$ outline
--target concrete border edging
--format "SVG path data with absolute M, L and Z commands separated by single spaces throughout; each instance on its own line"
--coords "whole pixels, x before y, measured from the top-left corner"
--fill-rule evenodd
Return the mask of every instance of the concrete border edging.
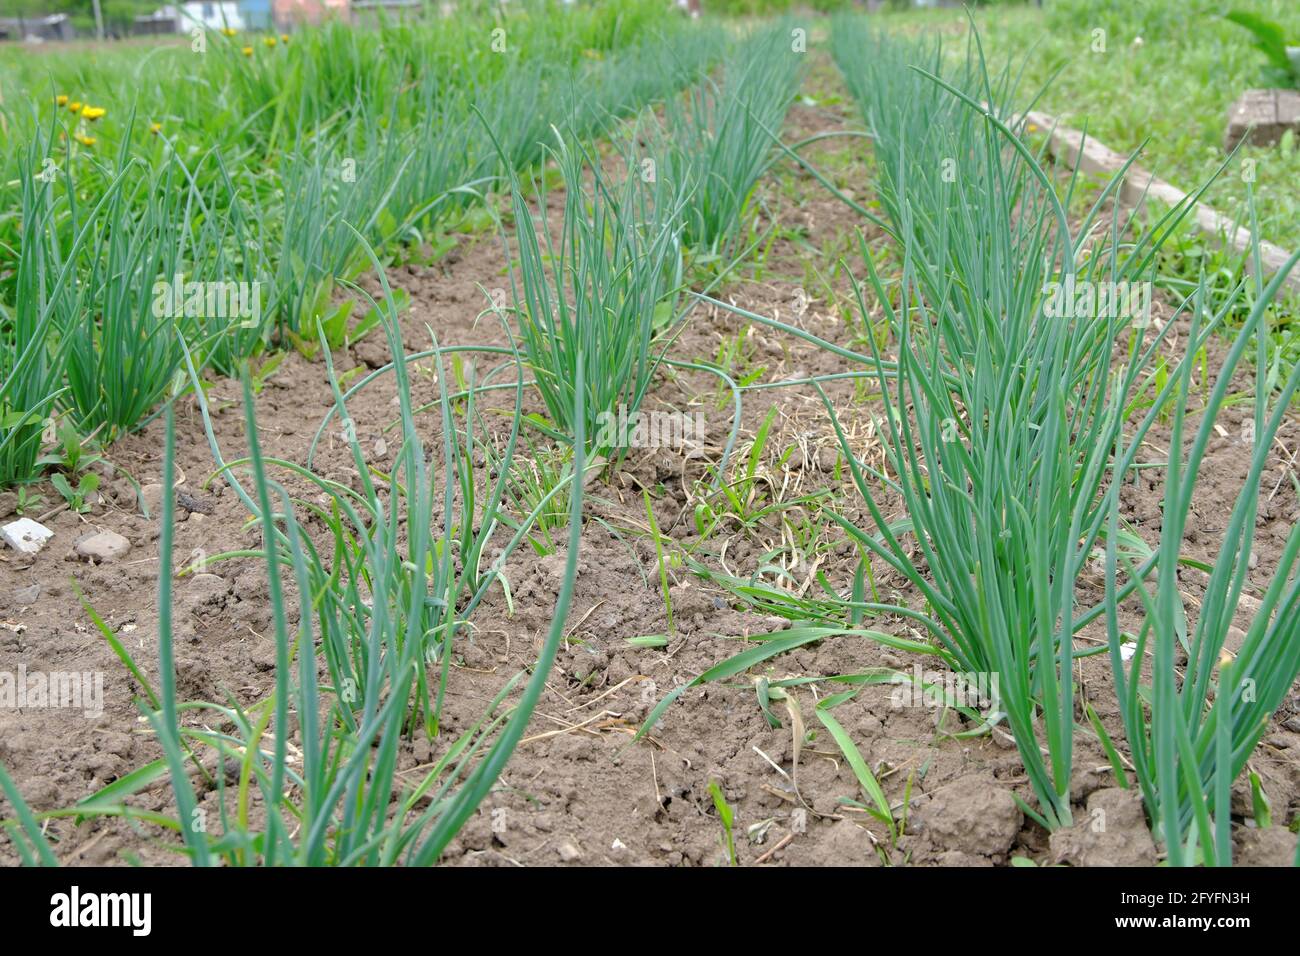
M 1024 115 L 1026 122 L 1049 135 L 1049 149 L 1054 159 L 1085 172 L 1111 177 L 1123 167 L 1128 158 L 1090 136 L 1085 140 L 1083 133 L 1059 124 L 1055 117 L 1043 112 L 1032 111 Z M 1147 198 L 1154 198 L 1171 206 L 1186 201 L 1188 194 L 1144 169 L 1134 163 L 1120 184 L 1119 200 L 1135 210 Z M 1225 244 L 1235 253 L 1247 254 L 1251 247 L 1251 232 L 1207 205 L 1198 201 L 1192 209 L 1197 228 L 1210 239 Z M 1290 258 L 1290 253 L 1277 245 L 1260 239 L 1260 255 L 1266 277 L 1276 274 Z M 1284 286 L 1294 292 L 1300 292 L 1300 264 L 1287 277 Z M 1248 256 L 1245 268 L 1253 273 L 1253 263 Z

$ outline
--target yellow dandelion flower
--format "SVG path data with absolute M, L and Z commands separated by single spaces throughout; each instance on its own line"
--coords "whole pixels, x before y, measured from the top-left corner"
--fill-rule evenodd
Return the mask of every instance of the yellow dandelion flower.
M 160 133 L 163 125 L 159 122 L 154 122 L 150 124 L 150 133 L 156 135 Z
M 65 94 L 59 94 L 56 98 L 56 104 L 61 107 L 66 106 L 70 98 Z
M 236 35 L 237 31 L 232 28 L 226 27 L 221 30 L 222 34 L 228 37 L 232 37 Z
M 76 113 L 80 112 L 83 104 L 78 101 L 71 101 L 67 103 L 67 107 L 70 112 Z
M 241 51 L 246 57 L 251 57 L 254 51 L 252 46 L 244 46 Z
M 273 37 L 265 37 L 264 40 L 264 44 L 269 48 L 276 46 L 277 40 Z
M 84 134 L 77 134 L 76 139 L 83 145 L 88 147 L 94 145 L 98 141 L 95 137 Z
M 280 37 L 281 42 L 287 45 L 290 41 L 290 36 L 287 34 L 281 34 Z
M 106 109 L 87 105 L 83 107 L 82 114 L 83 118 L 92 121 L 97 120 L 106 114 Z

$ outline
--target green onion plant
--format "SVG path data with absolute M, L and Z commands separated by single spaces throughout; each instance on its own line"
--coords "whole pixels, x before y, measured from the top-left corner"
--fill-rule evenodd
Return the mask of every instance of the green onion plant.
M 881 171 L 881 199 L 903 254 L 900 286 L 887 288 L 864 241 L 862 247 L 875 297 L 884 310 L 897 347 L 897 363 L 887 368 L 870 333 L 870 309 L 859 287 L 859 309 L 886 408 L 879 425 L 885 440 L 886 468 L 865 468 L 850 452 L 830 402 L 826 401 L 857 487 L 877 526 L 867 531 L 838 516 L 838 523 L 867 554 L 905 577 L 925 596 L 931 633 L 963 671 L 995 677 L 999 695 L 994 719 L 1006 717 L 1039 805 L 1028 812 L 1050 829 L 1071 824 L 1070 784 L 1075 726 L 1074 634 L 1100 611 L 1076 607 L 1076 584 L 1105 528 L 1101 491 L 1117 436 L 1128 426 L 1124 413 L 1165 333 L 1150 335 L 1149 287 L 1154 250 L 1188 209 L 1174 208 L 1144 244 L 1125 244 L 1118 206 L 1103 219 L 1103 203 L 1118 187 L 1119 173 L 1077 227 L 1066 215 L 1078 178 L 1068 180 L 1062 197 L 1040 161 L 1024 144 L 1024 123 L 1010 114 L 1018 92 L 1011 70 L 991 77 L 975 36 L 952 80 L 941 78 L 942 53 L 872 33 L 858 21 L 843 21 L 835 29 L 837 60 L 863 105 Z M 902 521 L 886 518 L 882 489 L 902 497 L 908 514 Z M 1132 332 L 1127 362 L 1115 362 L 1117 343 Z M 1096 290 L 1132 290 L 1137 297 L 1096 296 Z M 1133 434 L 1139 443 L 1155 419 L 1148 415 Z
M 1154 581 L 1150 582 L 1115 547 L 1120 522 L 1118 490 L 1124 474 L 1115 472 L 1109 497 L 1105 605 L 1111 665 L 1133 771 L 1143 796 L 1156 840 L 1165 848 L 1169 865 L 1232 864 L 1231 789 L 1300 673 L 1300 527 L 1292 527 L 1270 579 L 1260 581 L 1250 571 L 1254 534 L 1269 458 L 1300 383 L 1300 366 L 1293 366 L 1275 393 L 1269 384 L 1271 338 L 1267 327 L 1269 310 L 1300 253 L 1257 292 L 1256 301 L 1234 339 L 1193 428 L 1190 413 L 1194 350 L 1190 348 L 1167 387 L 1172 393 L 1172 422 Z M 1215 559 L 1208 567 L 1204 592 L 1193 607 L 1178 572 L 1189 561 L 1181 554 L 1198 477 L 1237 371 L 1255 345 L 1254 411 L 1239 436 L 1249 463 Z M 1202 340 L 1205 328 L 1221 327 L 1234 308 L 1233 296 L 1207 324 L 1201 321 L 1208 295 L 1202 279 L 1188 341 Z M 1131 633 L 1122 628 L 1119 580 L 1138 579 L 1139 622 Z M 1129 443 L 1116 434 L 1115 458 L 1121 459 Z M 1227 643 L 1236 622 L 1243 624 L 1235 648 Z M 1300 486 L 1291 475 L 1290 495 L 1300 498 Z M 1259 276 L 1258 243 L 1255 239 L 1254 262 Z
M 512 180 L 512 208 L 515 220 L 518 266 L 511 269 L 510 281 L 520 338 L 537 388 L 560 435 L 566 439 L 578 432 L 571 411 L 581 403 L 585 413 L 584 432 L 593 441 L 603 433 L 601 423 L 619 415 L 621 406 L 629 417 L 639 410 L 661 357 L 655 342 L 658 333 L 673 324 L 682 279 L 681 222 L 682 195 L 660 177 L 644 174 L 633 153 L 627 152 L 621 179 L 604 171 L 597 155 L 558 132 L 550 152 L 564 179 L 563 221 L 557 233 L 545 219 L 539 224 L 517 179 Z M 548 209 L 549 192 L 543 178 L 532 181 L 542 210 Z M 621 455 L 624 449 L 592 447 L 593 456 Z M 574 400 L 579 381 L 588 393 L 579 404 Z
M 801 83 L 803 57 L 791 49 L 789 26 L 781 22 L 759 30 L 739 44 L 723 63 L 721 85 L 707 76 L 683 97 L 670 97 L 666 102 L 666 123 L 657 140 L 658 174 L 678 185 L 688 197 L 683 208 L 682 242 L 697 254 L 697 260 L 729 259 L 743 235 L 740 225 L 753 204 L 757 182 L 780 154 L 774 147 L 774 138 L 780 134 L 786 113 Z
M 171 620 L 173 502 L 165 495 L 161 545 L 158 689 L 145 680 L 141 709 L 157 735 L 164 757 L 67 810 L 32 814 L 8 776 L 0 773 L 0 783 L 18 815 L 3 822 L 28 862 L 54 862 L 48 839 L 38 823 L 65 816 L 121 816 L 153 823 L 180 834 L 183 854 L 195 865 L 424 865 L 433 864 L 495 783 L 531 717 L 562 638 L 576 573 L 582 522 L 582 482 L 566 481 L 570 504 L 566 571 L 547 640 L 528 680 L 521 674 L 507 682 L 480 718 L 442 749 L 434 767 L 406 785 L 397 774 L 401 743 L 421 722 L 434 733 L 442 692 L 430 707 L 421 687 L 446 681 L 451 642 L 528 528 L 516 532 L 474 595 L 454 566 L 474 558 L 462 550 L 453 563 L 459 525 L 471 523 L 491 535 L 503 477 L 474 514 L 456 512 L 456 477 L 463 459 L 456 446 L 468 440 L 452 419 L 451 401 L 442 393 L 444 488 L 438 489 L 416 429 L 395 307 L 387 306 L 385 317 L 402 413 L 402 441 L 381 496 L 352 429 L 344 434 L 362 478 L 360 490 L 338 485 L 292 464 L 264 457 L 258 436 L 251 382 L 243 379 L 249 457 L 227 463 L 214 448 L 224 478 L 249 508 L 262 535 L 276 651 L 274 692 L 256 705 L 178 701 Z M 175 817 L 131 807 L 129 797 L 166 774 L 175 796 Z M 272 468 L 282 469 L 327 497 L 328 504 L 299 500 L 269 476 Z M 175 477 L 171 404 L 167 406 L 164 482 Z M 304 510 L 327 529 L 323 548 L 298 516 Z M 575 444 L 575 467 L 582 468 L 585 443 L 580 429 Z M 518 434 L 518 393 L 506 457 Z M 292 612 L 285 577 L 297 593 L 297 615 Z M 137 676 L 141 674 L 119 643 L 114 647 Z M 235 474 L 244 471 L 252 481 L 248 490 Z M 377 259 L 371 259 L 386 290 L 388 285 Z M 338 411 L 348 421 L 340 392 Z

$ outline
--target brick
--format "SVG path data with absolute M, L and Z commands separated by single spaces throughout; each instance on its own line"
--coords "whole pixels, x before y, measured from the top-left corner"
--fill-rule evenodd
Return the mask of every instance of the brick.
M 1230 108 L 1224 142 L 1225 151 L 1231 151 L 1244 140 L 1250 145 L 1263 146 L 1275 145 L 1289 128 L 1300 131 L 1300 92 L 1288 90 L 1247 90 Z

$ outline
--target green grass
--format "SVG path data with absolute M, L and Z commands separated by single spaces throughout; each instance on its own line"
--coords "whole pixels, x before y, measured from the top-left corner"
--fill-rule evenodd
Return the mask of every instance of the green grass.
M 1247 89 L 1272 85 L 1264 55 L 1255 48 L 1250 33 L 1222 18 L 1233 9 L 1246 9 L 1279 23 L 1291 38 L 1300 37 L 1300 8 L 1286 0 L 1047 0 L 1043 8 L 1010 5 L 977 11 L 976 20 L 991 63 L 1023 62 L 1025 89 L 1036 91 L 1052 80 L 1037 106 L 1125 155 L 1142 148 L 1139 164 L 1183 190 L 1192 190 L 1215 175 L 1225 157 L 1222 147 L 1229 107 Z M 1246 218 L 1244 163 L 1252 164 L 1261 237 L 1291 251 L 1300 247 L 1300 198 L 1293 185 L 1300 180 L 1300 141 L 1293 137 L 1281 147 L 1246 147 L 1204 197 L 1208 203 L 1229 216 Z M 959 9 L 893 16 L 889 20 L 901 30 L 943 30 L 957 52 L 967 24 Z M 1104 51 L 1094 50 L 1098 30 L 1104 31 Z
M 560 533 L 567 525 L 566 513 L 561 502 L 555 501 L 551 494 L 571 473 L 569 446 L 562 446 L 558 449 L 542 449 L 529 441 L 527 456 L 517 458 L 512 468 L 506 490 L 506 499 L 511 506 L 510 513 L 502 515 L 502 521 L 514 525 L 536 512 L 537 517 L 528 535 L 529 544 L 538 555 L 554 554 L 561 539 Z M 501 468 L 502 462 L 493 459 L 490 467 Z

